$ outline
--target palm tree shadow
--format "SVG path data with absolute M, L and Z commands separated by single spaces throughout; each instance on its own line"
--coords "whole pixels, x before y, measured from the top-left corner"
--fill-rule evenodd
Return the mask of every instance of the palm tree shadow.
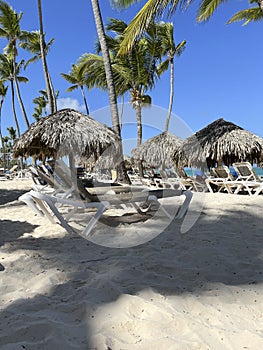
M 182 295 L 189 292 L 198 295 L 218 284 L 240 286 L 263 283 L 263 264 L 262 257 L 263 238 L 260 230 L 251 231 L 251 227 L 260 228 L 262 223 L 262 217 L 235 210 L 220 218 L 209 218 L 203 213 L 194 227 L 184 236 L 178 235 L 180 223 L 174 223 L 152 241 L 140 246 L 126 249 L 116 249 L 97 246 L 79 237 L 49 238 L 36 238 L 30 237 L 15 241 L 12 249 L 38 250 L 41 256 L 35 263 L 42 263 L 47 271 L 52 268 L 57 268 L 58 274 L 52 276 L 53 281 L 45 294 L 39 294 L 32 298 L 17 300 L 2 311 L 0 329 L 7 329 L 11 321 L 14 330 L 6 331 L 0 341 L 0 345 L 8 344 L 12 337 L 17 339 L 18 344 L 43 341 L 43 349 L 54 348 L 58 338 L 63 349 L 86 349 L 92 346 L 93 324 L 96 320 L 96 310 L 110 303 L 116 302 L 121 295 L 137 295 L 148 288 L 164 296 Z M 29 325 L 37 331 L 25 333 Z M 233 229 L 232 222 L 238 219 L 240 223 Z M 65 281 L 60 282 L 63 275 Z
M 16 221 L 10 220 L 1 220 L 0 218 L 0 247 L 5 244 L 8 243 L 12 243 L 15 247 L 17 243 L 17 239 L 23 235 L 25 233 L 29 233 L 34 231 L 34 229 L 38 227 L 37 225 L 33 225 L 27 222 Z
M 16 189 L 8 190 L 4 190 L 0 189 L 0 205 L 5 205 L 12 202 L 17 200 L 21 195 L 29 191 L 27 190 L 14 190 Z

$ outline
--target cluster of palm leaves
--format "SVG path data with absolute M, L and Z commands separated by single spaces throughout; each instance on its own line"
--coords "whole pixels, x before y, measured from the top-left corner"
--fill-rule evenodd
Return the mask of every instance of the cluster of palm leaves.
M 124 37 L 124 32 L 129 25 L 122 20 L 111 18 L 106 28 L 107 32 L 112 34 L 106 36 L 106 40 L 110 55 L 114 84 L 117 96 L 122 96 L 129 92 L 130 98 L 130 102 L 135 110 L 138 129 L 138 145 L 142 140 L 142 107 L 151 104 L 151 97 L 147 92 L 152 90 L 160 76 L 171 66 L 172 74 L 173 78 L 173 67 L 175 55 L 179 56 L 185 47 L 186 42 L 184 41 L 177 45 L 174 43 L 174 29 L 172 23 L 159 22 L 161 23 L 152 22 L 145 32 L 134 44 L 132 48 L 127 55 L 118 55 L 119 49 Z M 80 86 L 88 113 L 87 101 L 83 89 L 85 85 L 89 88 L 95 87 L 107 90 L 106 74 L 103 57 L 100 55 L 101 49 L 99 41 L 96 46 L 97 50 L 97 54 L 87 53 L 81 56 L 76 64 L 72 66 L 72 71 L 68 74 L 61 74 L 67 81 L 73 84 L 67 91 L 71 91 Z M 171 114 L 172 104 L 172 99 L 171 97 L 169 112 L 169 119 Z M 173 95 L 173 83 L 172 81 L 171 91 Z M 167 130 L 169 123 L 167 121 Z
M 2 0 L 0 2 L 0 37 L 7 39 L 7 44 L 0 56 L 0 119 L 1 115 L 2 105 L 7 93 L 9 87 L 11 91 L 11 98 L 13 114 L 18 137 L 21 135 L 20 126 L 17 116 L 15 104 L 15 94 L 18 99 L 27 129 L 30 125 L 30 124 L 22 98 L 20 90 L 20 83 L 27 83 L 28 79 L 21 75 L 21 71 L 26 68 L 29 64 L 46 56 L 54 40 L 53 38 L 49 42 L 45 43 L 44 38 L 44 34 L 39 31 L 34 31 L 30 32 L 21 30 L 20 23 L 23 13 L 18 13 L 6 2 Z M 56 100 L 48 70 L 45 73 L 51 90 L 47 89 L 45 93 L 42 94 L 42 100 L 38 99 L 34 101 L 37 105 L 34 116 L 38 117 L 42 114 L 44 106 L 44 98 L 46 104 L 51 101 L 50 111 L 56 111 Z M 18 48 L 25 49 L 33 55 L 26 63 L 24 59 L 17 62 L 18 54 Z M 53 99 L 48 99 L 46 95 L 53 95 Z M 3 145 L 2 134 L 0 130 L 1 141 Z M 37 1 L 41 5 L 40 0 Z

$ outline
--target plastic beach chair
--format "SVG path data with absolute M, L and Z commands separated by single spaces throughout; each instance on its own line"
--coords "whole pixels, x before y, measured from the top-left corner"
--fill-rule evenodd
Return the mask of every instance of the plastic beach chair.
M 160 204 L 158 199 L 179 196 L 184 196 L 185 198 L 175 217 L 171 217 L 171 216 L 162 205 L 159 205 L 160 210 L 168 217 L 171 219 L 179 219 L 183 218 L 187 211 L 192 197 L 192 192 L 188 190 L 154 189 L 154 190 L 126 188 L 127 192 L 121 192 L 112 194 L 98 195 L 100 196 L 94 195 L 94 200 L 92 200 L 93 195 L 90 194 L 88 200 L 77 200 L 73 198 L 64 198 L 31 190 L 28 195 L 40 206 L 40 210 L 48 217 L 53 224 L 54 216 L 67 232 L 71 234 L 76 232 L 75 230 L 69 222 L 69 217 L 62 214 L 60 208 L 55 205 L 69 206 L 73 208 L 73 210 L 79 208 L 86 209 L 91 208 L 96 209 L 96 211 L 86 226 L 82 231 L 77 233 L 86 238 L 89 236 L 92 230 L 103 214 L 107 209 L 113 206 L 117 207 L 124 205 L 131 204 L 136 211 L 140 214 L 147 214 L 154 203 Z

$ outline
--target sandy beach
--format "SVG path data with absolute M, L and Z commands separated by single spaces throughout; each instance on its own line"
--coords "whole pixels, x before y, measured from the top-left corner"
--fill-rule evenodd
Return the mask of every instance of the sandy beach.
M 7 350 L 56 350 L 87 349 L 106 350 L 238 350 L 244 349 L 258 350 L 263 348 L 263 243 L 262 226 L 263 196 L 253 196 L 206 193 L 201 213 L 193 227 L 184 234 L 180 234 L 180 221 L 172 221 L 161 234 L 144 244 L 128 248 L 117 248 L 105 247 L 88 241 L 77 235 L 71 236 L 59 226 L 50 224 L 45 218 L 35 216 L 31 209 L 16 199 L 31 188 L 31 180 L 0 181 L 0 303 L 1 307 L 0 328 L 0 349 Z

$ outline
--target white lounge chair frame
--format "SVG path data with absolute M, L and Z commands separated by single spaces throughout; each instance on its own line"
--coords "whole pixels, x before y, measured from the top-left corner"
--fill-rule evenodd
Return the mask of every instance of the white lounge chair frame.
M 68 223 L 68 216 L 63 216 L 55 204 L 71 206 L 75 209 L 80 208 L 88 209 L 89 208 L 93 208 L 98 209 L 90 220 L 87 225 L 82 231 L 77 233 L 86 238 L 90 235 L 94 227 L 104 213 L 110 206 L 131 203 L 138 213 L 147 213 L 153 203 L 159 202 L 157 199 L 183 195 L 185 199 L 178 211 L 175 217 L 172 217 L 161 204 L 160 209 L 165 215 L 171 219 L 182 219 L 187 212 L 192 196 L 191 190 L 163 190 L 151 190 L 136 192 L 132 192 L 132 198 L 126 202 L 116 196 L 105 195 L 107 196 L 101 196 L 99 201 L 90 202 L 79 200 L 69 199 L 56 196 L 35 191 L 31 191 L 27 193 L 27 204 L 40 216 L 46 215 L 49 220 L 54 224 L 54 216 L 65 230 L 70 234 L 76 233 L 75 229 Z M 147 209 L 143 210 L 139 203 L 147 203 Z

